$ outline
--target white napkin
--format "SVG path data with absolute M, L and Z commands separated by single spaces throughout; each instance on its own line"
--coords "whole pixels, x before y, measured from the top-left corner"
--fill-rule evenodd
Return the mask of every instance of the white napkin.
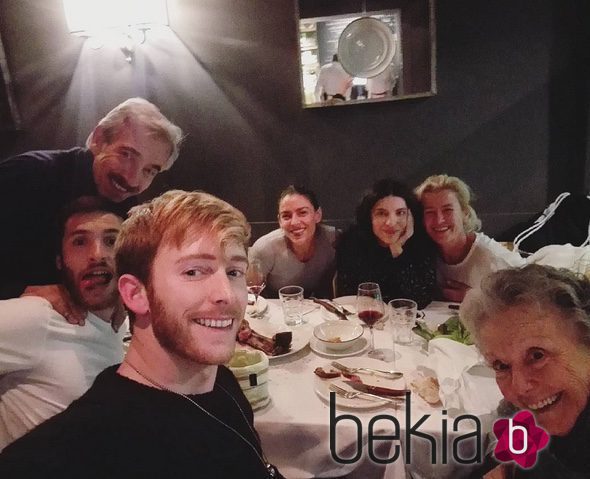
M 496 383 L 493 371 L 486 366 L 481 355 L 475 346 L 470 346 L 445 338 L 436 338 L 428 342 L 428 358 L 424 367 L 432 372 L 422 371 L 437 378 L 440 388 L 439 395 L 444 408 L 455 414 L 466 413 L 477 415 L 487 414 L 495 411 L 502 397 Z
M 540 249 L 526 259 L 527 264 L 536 264 L 547 265 L 559 268 L 566 268 L 584 274 L 590 263 L 590 247 L 576 247 L 569 244 L 563 245 L 549 245 Z

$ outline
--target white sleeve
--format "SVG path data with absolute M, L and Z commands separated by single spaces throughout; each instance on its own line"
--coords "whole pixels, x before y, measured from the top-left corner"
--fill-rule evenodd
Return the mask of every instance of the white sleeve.
M 494 271 L 511 267 L 518 267 L 523 266 L 526 262 L 524 258 L 522 258 L 518 252 L 508 250 L 507 248 L 492 239 L 492 243 L 490 245 L 490 251 L 493 255 L 491 259 L 493 266 L 492 270 Z
M 21 298 L 17 298 L 0 301 L 0 375 L 15 371 L 29 369 L 37 364 L 41 357 L 48 331 L 49 320 L 52 314 L 56 314 L 47 300 L 39 297 L 28 296 Z

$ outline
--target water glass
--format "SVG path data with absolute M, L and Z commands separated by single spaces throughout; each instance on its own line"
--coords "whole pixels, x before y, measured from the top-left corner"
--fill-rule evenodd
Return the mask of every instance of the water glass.
M 417 309 L 417 304 L 415 301 L 408 299 L 394 299 L 389 302 L 392 329 L 394 342 L 401 344 L 408 344 L 412 342 L 413 338 L 413 333 L 412 328 L 416 325 Z
M 290 326 L 295 326 L 303 323 L 303 309 L 304 289 L 299 286 L 286 286 L 279 289 L 279 298 L 280 298 L 284 316 L 285 323 Z

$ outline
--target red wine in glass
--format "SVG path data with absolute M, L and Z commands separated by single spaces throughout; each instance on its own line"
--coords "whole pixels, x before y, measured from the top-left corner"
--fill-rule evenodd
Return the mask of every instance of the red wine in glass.
M 379 285 L 372 282 L 360 283 L 357 292 L 357 305 L 358 317 L 369 327 L 370 333 L 370 342 L 368 356 L 373 357 L 381 358 L 382 354 L 374 349 L 374 338 L 373 327 L 376 322 L 384 316 L 384 306 Z
M 358 317 L 367 325 L 372 328 L 377 321 L 383 317 L 383 313 L 375 310 L 366 310 L 358 312 Z

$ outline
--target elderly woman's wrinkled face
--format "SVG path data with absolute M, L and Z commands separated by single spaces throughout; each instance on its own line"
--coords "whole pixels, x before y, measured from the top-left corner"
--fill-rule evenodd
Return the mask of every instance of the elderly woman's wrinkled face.
M 481 352 L 495 371 L 498 385 L 506 399 L 520 408 L 532 411 L 542 427 L 552 435 L 564 436 L 570 432 L 581 412 L 586 406 L 590 392 L 590 348 L 580 342 L 574 325 L 560 314 L 556 308 L 549 306 L 542 307 L 521 305 L 491 316 L 483 323 L 479 335 Z

